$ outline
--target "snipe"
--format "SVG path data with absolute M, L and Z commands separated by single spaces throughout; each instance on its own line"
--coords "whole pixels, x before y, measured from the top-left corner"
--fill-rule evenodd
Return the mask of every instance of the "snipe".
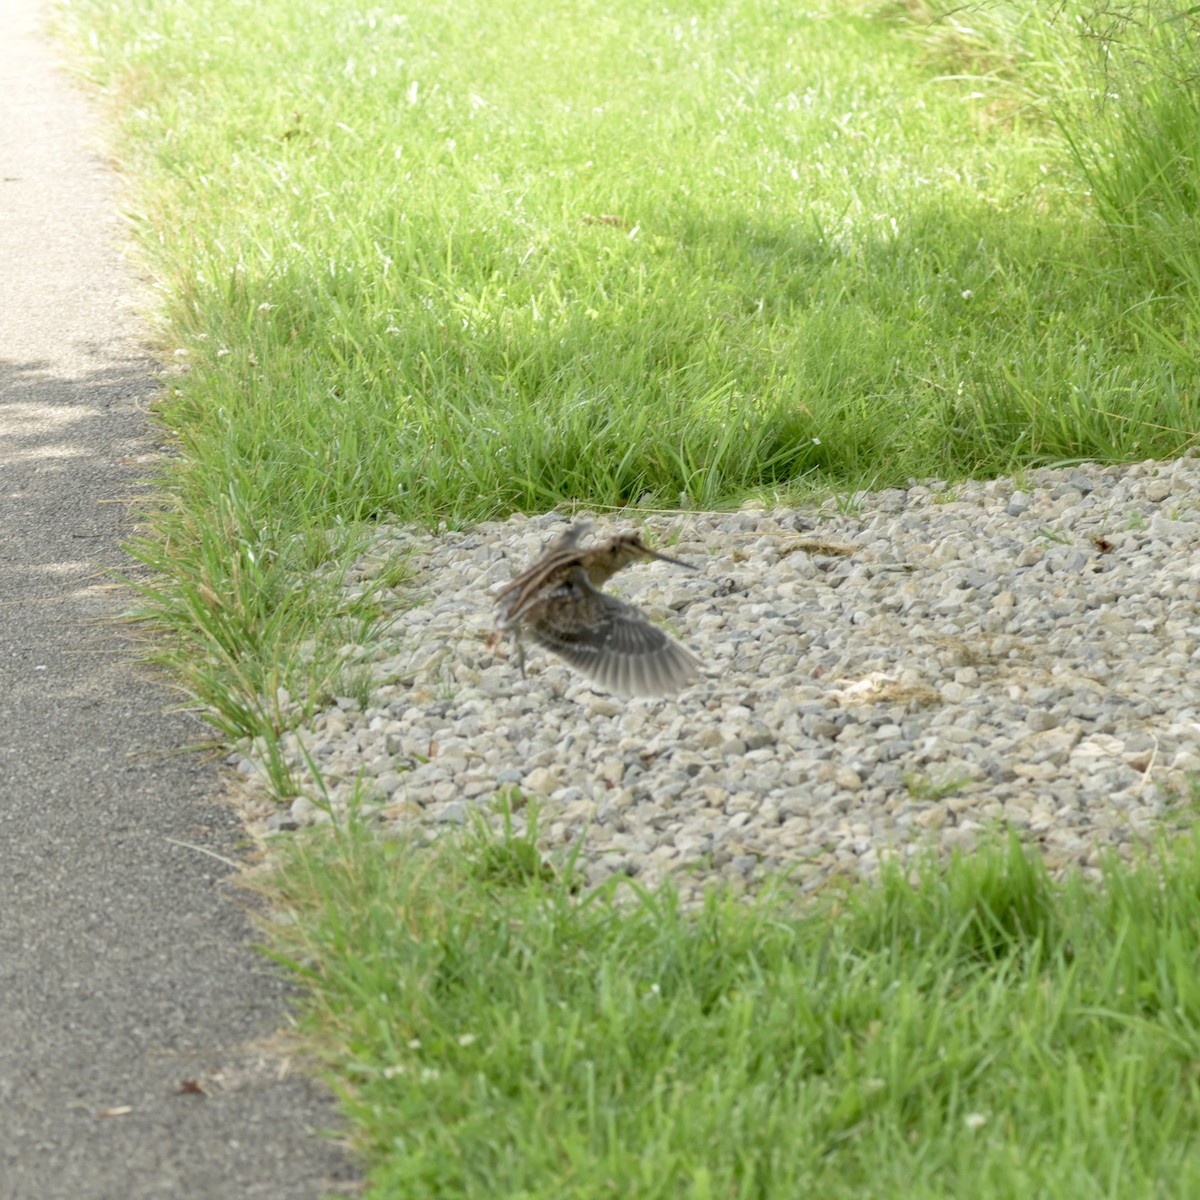
M 609 691 L 630 696 L 659 696 L 673 694 L 699 675 L 701 662 L 684 647 L 651 622 L 636 607 L 599 590 L 618 571 L 633 562 L 657 559 L 692 569 L 690 565 L 648 548 L 636 533 L 619 534 L 595 546 L 581 550 L 578 544 L 589 525 L 584 522 L 573 524 L 547 547 L 535 564 L 497 591 L 497 630 L 515 632 L 522 675 L 525 668 L 521 632 Z

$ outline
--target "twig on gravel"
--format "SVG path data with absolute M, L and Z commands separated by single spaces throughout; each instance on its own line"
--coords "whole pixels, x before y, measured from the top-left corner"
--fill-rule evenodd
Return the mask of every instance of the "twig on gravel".
M 166 836 L 164 840 L 174 845 L 201 853 L 213 858 L 235 869 L 241 869 L 244 864 L 226 857 L 206 848 Z

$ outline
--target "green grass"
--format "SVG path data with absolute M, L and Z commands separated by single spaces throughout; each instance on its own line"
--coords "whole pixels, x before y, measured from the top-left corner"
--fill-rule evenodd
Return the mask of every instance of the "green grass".
M 694 0 L 684 6 L 443 0 L 394 11 L 316 0 L 254 5 L 226 0 L 70 0 L 60 13 L 81 67 L 111 102 L 138 244 L 162 297 L 157 337 L 175 373 L 157 415 L 175 445 L 134 551 L 154 569 L 144 610 L 167 635 L 156 648 L 224 740 L 251 735 L 280 797 L 294 790 L 275 738 L 316 705 L 366 686 L 359 661 L 382 593 L 404 582 L 403 562 L 341 588 L 375 522 L 454 523 L 557 505 L 718 507 L 1075 461 L 1171 457 L 1197 441 L 1200 91 L 1192 50 L 1200 19 L 1184 2 L 990 4 L 938 13 L 917 2 Z M 276 944 L 311 986 L 310 1027 L 344 1092 L 377 1197 L 1169 1197 L 1196 1192 L 1199 853 L 1193 845 L 1095 884 L 1053 884 L 1013 845 L 927 872 L 916 890 L 896 874 L 795 913 L 781 896 L 750 902 L 713 894 L 701 912 L 682 912 L 671 891 L 572 893 L 512 831 L 417 853 L 349 828 L 293 845 L 276 891 L 295 919 Z
M 1175 1197 L 1200 1188 L 1200 1074 L 1200 846 L 1185 842 L 1158 862 L 1109 872 L 1104 886 L 1053 883 L 1015 841 L 926 871 L 915 889 L 899 870 L 797 913 L 781 894 L 754 904 L 713 893 L 701 911 L 682 912 L 669 888 L 649 895 L 626 881 L 585 896 L 535 870 L 536 849 L 518 836 L 460 841 L 421 855 L 353 828 L 297 853 L 281 887 L 300 918 L 283 936 L 281 954 L 309 981 L 315 1000 L 310 1020 L 359 1131 L 373 1197 L 772 1197 Z

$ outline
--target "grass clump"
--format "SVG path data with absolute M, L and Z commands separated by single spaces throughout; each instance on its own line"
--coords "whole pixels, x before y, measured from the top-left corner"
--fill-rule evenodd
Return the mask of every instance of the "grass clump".
M 891 16 L 915 31 L 931 63 L 993 84 L 1026 114 L 1041 113 L 1057 133 L 1120 262 L 1145 282 L 1151 313 L 1131 314 L 1132 329 L 1150 334 L 1166 299 L 1186 295 L 1194 303 L 1200 281 L 1200 261 L 1196 253 L 1200 168 L 1196 147 L 1200 132 L 1200 72 L 1195 61 L 1200 39 L 1200 10 L 1179 0 L 1136 0 L 1118 4 L 1071 0 L 1051 6 L 979 3 L 965 6 L 915 5 Z M 1192 303 L 1174 311 L 1190 327 Z
M 682 911 L 669 887 L 651 895 L 625 879 L 583 896 L 542 872 L 496 873 L 497 856 L 516 862 L 537 850 L 509 828 L 490 848 L 475 837 L 419 856 L 350 827 L 338 840 L 305 850 L 283 878 L 284 899 L 301 913 L 279 949 L 309 979 L 324 1049 L 333 1059 L 370 1168 L 369 1196 L 533 1197 L 684 1196 L 1101 1196 L 1179 1195 L 1200 1182 L 1193 1146 L 1200 1112 L 1194 1063 L 1200 1032 L 1196 938 L 1200 925 L 1200 848 L 1190 843 L 1134 871 L 1111 871 L 1103 884 L 1054 884 L 1015 840 L 941 867 L 928 864 L 916 885 L 895 868 L 876 887 L 860 887 L 801 913 L 780 893 L 757 903 L 711 893 L 701 910 Z

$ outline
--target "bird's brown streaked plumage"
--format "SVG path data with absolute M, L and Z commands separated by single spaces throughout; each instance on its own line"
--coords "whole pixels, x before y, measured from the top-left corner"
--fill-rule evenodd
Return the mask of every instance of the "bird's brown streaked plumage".
M 547 547 L 540 559 L 496 593 L 498 629 L 515 631 L 522 670 L 525 659 L 520 639 L 522 632 L 609 691 L 631 696 L 659 696 L 673 694 L 699 675 L 701 664 L 693 654 L 652 623 L 635 607 L 599 590 L 619 570 L 633 562 L 656 559 L 687 567 L 686 563 L 648 548 L 636 533 L 619 534 L 598 545 L 582 550 L 578 544 L 589 525 L 576 522 Z

